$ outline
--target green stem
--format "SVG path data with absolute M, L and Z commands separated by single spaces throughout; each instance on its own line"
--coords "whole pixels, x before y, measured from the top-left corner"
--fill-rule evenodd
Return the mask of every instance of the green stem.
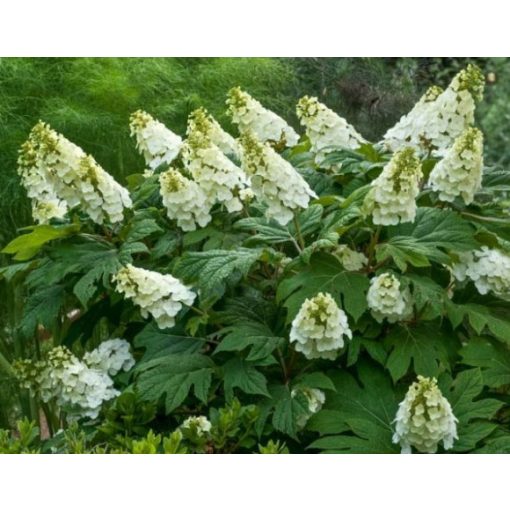
M 298 219 L 296 215 L 294 215 L 293 222 L 294 220 L 294 225 L 296 230 L 296 234 L 298 241 L 300 249 L 300 254 L 305 247 L 305 245 L 304 240 L 301 232 L 300 225 Z
M 198 308 L 194 306 L 190 306 L 190 309 L 203 316 L 206 316 L 207 314 L 207 313 Z
M 380 234 L 382 226 L 378 226 L 375 232 L 372 236 L 368 249 L 368 262 L 367 266 L 370 267 L 372 266 L 373 258 L 374 258 L 375 248 L 379 240 L 379 239 Z
M 508 224 L 508 219 L 504 219 L 488 217 L 480 216 L 472 213 L 464 212 L 459 213 L 464 216 L 470 217 L 476 219 L 480 221 L 484 221 L 488 222 L 499 223 Z
M 288 381 L 288 376 L 287 367 L 280 348 L 278 348 L 277 351 L 279 361 L 281 366 L 284 379 L 285 383 L 289 382 Z

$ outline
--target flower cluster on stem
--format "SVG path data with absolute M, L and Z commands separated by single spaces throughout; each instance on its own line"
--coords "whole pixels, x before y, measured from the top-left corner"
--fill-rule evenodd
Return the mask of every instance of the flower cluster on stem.
M 483 165 L 483 134 L 479 129 L 472 127 L 465 130 L 454 142 L 453 146 L 447 149 L 442 160 L 437 163 L 430 174 L 428 184 L 435 191 L 439 192 L 439 199 L 451 202 L 460 196 L 468 206 L 473 201 L 475 193 L 481 188 Z
M 379 176 L 372 182 L 370 191 L 367 197 L 366 203 L 371 210 L 374 224 L 379 225 L 395 225 L 401 222 L 413 222 L 416 214 L 416 199 L 420 190 L 420 181 L 422 177 L 421 163 L 412 148 L 408 147 L 396 152 L 385 166 Z
M 324 160 L 328 153 L 340 149 L 354 150 L 358 148 L 366 142 L 363 138 L 346 120 L 318 101 L 316 97 L 305 96 L 299 100 L 297 107 L 297 115 L 300 120 L 302 125 L 306 128 L 306 132 L 311 144 L 311 149 L 315 154 L 315 160 L 318 165 L 323 165 Z
M 281 225 L 285 225 L 291 221 L 296 211 L 307 208 L 310 200 L 316 196 L 307 183 L 291 164 L 276 153 L 272 147 L 260 141 L 253 134 L 247 133 L 241 137 L 242 157 L 242 167 L 251 180 L 251 187 L 256 197 L 267 205 L 266 217 L 274 219 Z
M 352 335 L 345 312 L 340 308 L 330 294 L 320 292 L 315 297 L 305 300 L 293 321 L 290 336 L 290 341 L 295 347 L 296 351 L 301 352 L 308 359 L 321 358 L 335 360 L 345 343 L 345 338 L 351 339 Z
M 124 217 L 124 209 L 133 206 L 128 191 L 119 184 L 89 155 L 85 154 L 83 150 L 52 129 L 47 123 L 39 122 L 32 130 L 27 141 L 22 145 L 18 160 L 18 172 L 29 197 L 32 201 L 34 219 L 40 223 L 46 223 L 53 218 L 62 218 L 69 209 L 78 206 L 96 223 L 102 224 L 107 220 L 113 223 L 121 222 Z
M 457 419 L 454 415 L 450 403 L 442 394 L 435 379 L 418 376 L 417 381 L 411 384 L 404 399 L 399 405 L 395 420 L 395 431 L 392 442 L 400 444 L 403 453 L 411 453 L 413 447 L 420 453 L 436 453 L 439 443 L 442 442 L 445 450 L 452 448 L 454 442 L 457 438 Z
M 191 306 L 197 295 L 188 287 L 181 283 L 181 281 L 169 274 L 163 274 L 141 268 L 128 264 L 119 271 L 113 278 L 118 292 L 122 293 L 125 297 L 130 299 L 140 308 L 142 317 L 146 318 L 150 315 L 154 318 L 159 328 L 168 328 L 175 326 L 175 318 L 184 305 Z
M 237 125 L 241 134 L 250 133 L 255 134 L 258 139 L 264 142 L 268 141 L 286 145 L 290 147 L 296 145 L 299 139 L 298 135 L 292 127 L 287 124 L 284 120 L 273 112 L 265 108 L 256 100 L 237 86 L 229 91 L 227 100 L 228 110 L 233 122 Z
M 180 136 L 174 133 L 162 123 L 154 118 L 146 112 L 139 110 L 130 115 L 130 126 L 131 136 L 135 138 L 137 147 L 139 151 L 144 157 L 146 163 L 152 171 L 163 164 L 169 164 L 178 156 L 183 142 Z

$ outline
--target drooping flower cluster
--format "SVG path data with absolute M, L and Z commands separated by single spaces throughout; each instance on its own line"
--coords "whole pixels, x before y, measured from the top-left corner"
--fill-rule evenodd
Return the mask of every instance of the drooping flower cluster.
M 183 150 L 184 159 L 187 169 L 205 194 L 210 209 L 215 203 L 223 204 L 229 212 L 241 211 L 242 203 L 239 197 L 239 192 L 249 186 L 249 182 L 243 170 L 236 165 L 200 130 L 193 130 L 190 123 L 188 138 L 185 143 Z
M 392 323 L 397 321 L 409 319 L 413 312 L 412 299 L 408 288 L 402 288 L 402 284 L 396 276 L 389 273 L 383 273 L 371 279 L 370 286 L 367 295 L 367 302 L 372 314 L 377 321 L 381 322 L 385 319 Z
M 321 165 L 329 152 L 340 149 L 347 149 L 352 150 L 356 149 L 366 142 L 363 138 L 346 120 L 318 101 L 316 97 L 303 96 L 297 104 L 297 115 L 300 120 L 302 125 L 306 128 L 306 133 L 311 143 L 311 149 L 315 154 L 315 160 L 317 164 Z
M 456 75 L 446 90 L 442 91 L 436 87 L 429 89 L 409 114 L 404 117 L 383 136 L 385 144 L 392 152 L 403 146 L 412 146 L 425 152 L 431 151 L 436 155 L 441 155 L 474 121 L 474 114 L 476 102 L 482 99 L 485 80 L 482 72 L 478 67 L 470 64 Z
M 418 376 L 418 380 L 410 386 L 403 401 L 399 405 L 395 420 L 395 431 L 392 442 L 400 444 L 402 453 L 411 453 L 412 447 L 422 453 L 436 453 L 438 445 L 441 441 L 445 450 L 451 449 L 455 440 L 458 439 L 457 432 L 457 419 L 454 415 L 450 403 L 442 394 L 435 379 Z
M 102 342 L 97 348 L 92 351 L 85 353 L 82 360 L 91 368 L 99 370 L 108 374 L 114 376 L 121 371 L 128 371 L 133 367 L 135 362 L 130 350 L 129 343 L 123 339 L 116 338 Z
M 211 221 L 210 208 L 206 195 L 196 182 L 183 176 L 180 172 L 171 168 L 159 175 L 160 191 L 163 204 L 166 208 L 168 218 L 177 221 L 177 225 L 184 231 L 191 231 L 196 230 L 197 226 L 204 227 Z
M 396 152 L 385 166 L 382 172 L 372 183 L 372 187 L 367 197 L 367 204 L 372 212 L 374 225 L 395 225 L 401 222 L 413 222 L 416 214 L 416 198 L 419 192 L 419 186 L 422 174 L 420 161 L 412 148 L 408 147 Z
M 491 292 L 498 297 L 505 300 L 510 301 L 510 256 L 499 249 L 491 249 L 485 246 L 478 250 L 462 254 L 459 257 L 461 261 L 453 266 L 452 271 L 454 275 L 459 281 L 464 281 L 467 277 L 474 283 L 479 293 L 484 295 Z
M 355 251 L 351 249 L 345 244 L 342 244 L 335 247 L 333 254 L 339 258 L 342 264 L 346 270 L 351 271 L 357 271 L 361 269 L 368 263 L 368 259 L 363 253 Z
M 163 164 L 169 164 L 178 156 L 183 142 L 181 137 L 174 133 L 163 124 L 144 111 L 138 110 L 130 116 L 130 126 L 131 136 L 135 137 L 138 150 L 144 157 L 146 164 L 153 170 Z
M 312 415 L 317 413 L 322 407 L 325 402 L 326 398 L 324 392 L 318 389 L 312 388 L 298 388 L 292 390 L 291 397 L 294 398 L 302 395 L 306 399 L 308 408 L 306 413 L 300 415 L 297 419 L 296 423 L 299 428 L 303 428 Z
M 467 128 L 455 141 L 453 146 L 446 151 L 443 159 L 436 164 L 429 177 L 429 184 L 434 191 L 438 191 L 440 200 L 452 202 L 460 195 L 467 205 L 473 201 L 475 193 L 480 189 L 482 182 L 483 160 L 483 134 L 478 128 Z
M 123 209 L 132 207 L 132 203 L 128 191 L 117 183 L 108 173 L 103 170 L 91 156 L 87 156 L 81 159 L 79 168 L 76 177 L 70 177 L 75 190 L 79 189 L 78 197 L 74 197 L 74 192 L 69 193 L 66 200 L 71 207 L 79 200 L 82 208 L 91 218 L 95 223 L 102 224 L 107 217 L 112 223 L 117 223 L 123 220 Z
M 141 310 L 142 317 L 146 318 L 150 315 L 154 318 L 159 328 L 166 328 L 175 326 L 175 318 L 184 305 L 191 306 L 197 296 L 190 288 L 184 285 L 176 278 L 169 274 L 164 274 L 136 267 L 129 264 L 119 271 L 113 278 L 116 283 L 117 292 L 123 293 L 126 298 L 130 298 Z
M 182 424 L 180 429 L 186 429 L 200 437 L 210 432 L 212 425 L 210 421 L 204 416 L 189 416 Z
M 311 197 L 317 197 L 302 176 L 295 170 L 291 164 L 280 156 L 266 143 L 260 142 L 253 134 L 247 133 L 241 137 L 242 157 L 242 167 L 251 180 L 251 187 L 256 197 L 267 205 L 266 217 L 274 219 L 282 225 L 286 225 L 292 219 L 294 212 L 301 208 L 307 208 Z
M 69 418 L 74 419 L 85 417 L 96 419 L 103 403 L 116 397 L 120 393 L 114 388 L 113 381 L 110 376 L 116 375 L 120 370 L 127 371 L 134 365 L 134 360 L 129 350 L 129 345 L 125 340 L 115 339 L 104 342 L 95 350 L 86 354 L 81 361 L 66 348 L 60 346 L 52 349 L 44 360 L 35 362 L 30 360 L 22 360 L 15 363 L 14 367 L 21 386 L 38 395 L 43 402 L 55 401 L 67 414 Z
M 221 127 L 219 123 L 209 114 L 205 108 L 199 108 L 190 114 L 188 121 L 187 135 L 198 132 L 208 139 L 214 144 L 219 147 L 224 154 L 229 155 L 239 156 L 239 148 L 235 139 Z
M 268 141 L 272 142 L 281 143 L 289 147 L 296 145 L 299 139 L 298 135 L 292 127 L 287 124 L 284 120 L 273 112 L 265 108 L 256 100 L 237 86 L 229 91 L 227 100 L 228 110 L 233 122 L 237 125 L 241 134 L 250 133 L 254 133 L 258 139 L 264 142 Z
M 293 321 L 290 336 L 290 342 L 294 343 L 296 351 L 301 352 L 308 359 L 324 358 L 333 360 L 338 356 L 339 350 L 343 348 L 345 342 L 344 337 L 351 339 L 352 335 L 345 312 L 339 308 L 332 296 L 328 293 L 321 292 L 312 298 L 305 300 Z
M 117 183 L 92 157 L 85 154 L 83 150 L 56 132 L 43 122 L 39 122 L 32 130 L 27 141 L 22 145 L 18 161 L 18 170 L 28 195 L 32 199 L 34 220 L 44 224 L 52 218 L 61 218 L 69 208 L 80 206 L 95 223 L 102 224 L 107 219 L 113 223 L 122 222 L 124 208 L 130 208 L 132 204 L 128 191 Z

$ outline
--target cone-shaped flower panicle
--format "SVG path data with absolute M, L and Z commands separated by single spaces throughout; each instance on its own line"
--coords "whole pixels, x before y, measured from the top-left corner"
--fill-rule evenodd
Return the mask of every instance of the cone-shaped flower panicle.
M 251 180 L 251 187 L 256 197 L 267 205 L 266 217 L 274 219 L 282 225 L 286 225 L 292 218 L 295 211 L 307 208 L 310 200 L 316 196 L 307 183 L 291 164 L 279 155 L 266 143 L 260 142 L 252 133 L 247 133 L 241 137 L 242 157 L 242 167 Z
M 491 292 L 496 296 L 506 301 L 510 301 L 510 256 L 499 249 L 491 249 L 485 246 L 478 250 L 461 254 L 459 263 L 455 264 L 452 271 L 457 280 L 462 281 L 468 278 L 474 283 L 479 293 L 485 295 Z
M 200 132 L 214 144 L 219 147 L 222 152 L 227 155 L 239 156 L 239 148 L 237 142 L 230 134 L 223 130 L 220 124 L 209 114 L 205 108 L 199 108 L 191 113 L 188 120 L 187 136 L 194 132 Z
M 228 110 L 233 122 L 237 125 L 241 134 L 249 132 L 254 133 L 259 140 L 281 143 L 291 147 L 297 144 L 299 137 L 295 130 L 290 126 L 280 117 L 273 112 L 265 108 L 256 100 L 237 86 L 229 91 L 227 100 Z
M 190 288 L 184 285 L 176 278 L 169 274 L 164 274 L 136 267 L 129 264 L 119 271 L 113 278 L 118 292 L 123 293 L 125 297 L 131 299 L 141 310 L 142 317 L 146 318 L 150 315 L 154 318 L 159 328 L 166 328 L 175 326 L 175 318 L 184 305 L 191 306 L 197 296 Z
M 473 201 L 475 193 L 481 188 L 483 165 L 483 134 L 478 128 L 468 128 L 457 138 L 452 146 L 445 153 L 443 159 L 436 164 L 429 176 L 429 184 L 433 190 L 438 192 L 441 200 L 452 202 L 459 195 L 467 205 Z
M 417 381 L 410 386 L 403 401 L 399 405 L 395 421 L 395 431 L 392 442 L 400 444 L 403 453 L 411 453 L 413 448 L 422 453 L 436 453 L 438 446 L 441 441 L 445 450 L 452 449 L 454 440 L 458 439 L 457 432 L 457 420 L 448 401 L 442 394 L 435 379 L 418 376 Z
M 163 164 L 169 164 L 178 156 L 183 142 L 181 137 L 174 133 L 163 124 L 144 111 L 138 110 L 130 116 L 130 126 L 131 136 L 135 138 L 136 142 L 137 148 L 144 158 L 147 165 L 153 170 Z
M 56 132 L 43 122 L 39 122 L 32 130 L 27 141 L 21 147 L 18 162 L 18 171 L 28 195 L 32 200 L 34 219 L 39 222 L 46 223 L 52 218 L 61 218 L 69 208 L 80 206 L 95 223 L 102 224 L 106 219 L 115 224 L 123 220 L 124 208 L 130 208 L 132 204 L 128 191 L 117 183 L 92 157 L 85 154 L 83 150 Z
M 363 138 L 346 120 L 318 101 L 316 97 L 303 96 L 297 104 L 297 115 L 302 125 L 306 128 L 306 132 L 311 144 L 311 149 L 315 154 L 315 161 L 320 166 L 329 152 L 340 149 L 354 150 L 358 148 L 366 142 Z
M 412 316 L 413 310 L 412 299 L 408 288 L 404 288 L 399 280 L 396 276 L 389 273 L 384 273 L 371 279 L 370 286 L 367 295 L 367 302 L 372 314 L 377 321 L 382 322 L 385 318 L 390 322 L 395 322 L 408 319 Z
M 294 344 L 296 351 L 301 352 L 308 359 L 324 358 L 334 360 L 345 343 L 345 337 L 351 339 L 352 335 L 345 312 L 340 308 L 330 294 L 321 292 L 311 299 L 306 299 L 293 321 L 290 336 L 290 342 Z
M 436 155 L 441 155 L 467 128 L 473 124 L 476 102 L 482 100 L 485 81 L 484 75 L 477 66 L 469 64 L 466 69 L 459 72 L 454 78 L 446 90 L 442 91 L 437 87 L 431 88 L 420 100 L 410 113 L 405 116 L 383 136 L 386 147 L 393 151 L 403 146 L 412 146 L 425 152 L 431 151 Z
M 200 130 L 189 129 L 188 137 L 183 148 L 183 157 L 187 169 L 205 194 L 208 206 L 211 207 L 216 203 L 224 204 L 228 212 L 234 212 L 242 210 L 242 202 L 239 197 L 240 191 L 248 187 L 249 181 L 244 171 L 236 165 Z
M 120 393 L 114 387 L 110 375 L 116 375 L 120 370 L 127 371 L 134 365 L 134 360 L 129 351 L 129 344 L 124 340 L 116 339 L 104 342 L 95 350 L 85 355 L 81 361 L 66 348 L 61 346 L 53 348 L 42 361 L 21 360 L 14 364 L 15 372 L 22 387 L 29 389 L 44 402 L 54 401 L 66 412 L 68 419 L 77 419 L 85 417 L 96 419 L 103 403 L 116 397 Z
M 415 153 L 414 149 L 407 147 L 396 152 L 385 166 L 382 172 L 372 183 L 372 187 L 366 199 L 366 205 L 372 212 L 374 223 L 378 225 L 395 225 L 401 222 L 413 222 L 416 214 L 416 198 L 419 192 L 419 187 L 422 176 L 421 164 Z
M 176 220 L 178 226 L 184 231 L 191 231 L 196 230 L 197 226 L 204 227 L 211 221 L 210 208 L 208 199 L 204 192 L 196 182 L 183 176 L 180 172 L 171 168 L 159 175 L 160 189 L 163 204 L 166 208 L 168 218 L 172 220 Z

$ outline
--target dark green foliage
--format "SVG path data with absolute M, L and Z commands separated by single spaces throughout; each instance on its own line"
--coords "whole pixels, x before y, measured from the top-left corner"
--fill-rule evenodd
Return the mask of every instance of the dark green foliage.
M 262 452 L 396 453 L 401 448 L 392 442 L 398 404 L 417 375 L 436 377 L 459 422 L 454 452 L 510 451 L 508 428 L 510 373 L 508 302 L 490 293 L 480 295 L 472 281 L 456 281 L 450 272 L 460 253 L 484 246 L 510 251 L 507 193 L 510 187 L 506 174 L 497 169 L 486 169 L 483 188 L 472 204 L 442 202 L 424 186 L 417 198 L 416 220 L 394 226 L 376 226 L 365 199 L 371 185 L 391 156 L 382 146 L 366 144 L 356 150 L 337 150 L 327 156 L 334 169 L 319 168 L 305 135 L 294 149 L 276 150 L 299 171 L 318 195 L 285 226 L 264 217 L 264 206 L 256 198 L 239 212 L 228 213 L 219 204 L 212 209 L 212 222 L 204 228 L 183 233 L 167 215 L 159 194 L 158 175 L 142 177 L 143 162 L 129 137 L 128 114 L 141 106 L 183 136 L 188 112 L 204 105 L 235 135 L 224 114 L 224 95 L 230 86 L 239 84 L 294 125 L 293 106 L 303 86 L 358 125 L 364 134 L 377 140 L 429 83 L 433 71 L 440 62 L 439 80 L 450 78 L 460 60 L 366 59 L 283 60 L 279 59 L 14 59 L 0 61 L 0 133 L 10 134 L 0 142 L 9 184 L 15 182 L 15 148 L 39 116 L 89 152 L 121 182 L 127 181 L 134 204 L 121 225 L 96 225 L 77 211 L 75 217 L 14 233 L 14 227 L 29 223 L 22 210 L 16 218 L 4 216 L 6 235 L 0 281 L 5 319 L 0 315 L 0 424 L 12 426 L 19 414 L 40 421 L 40 428 L 54 437 L 40 443 L 35 425 L 26 419 L 15 434 L 0 431 L 0 451 L 151 453 Z M 41 360 L 53 346 L 65 345 L 79 357 L 113 337 L 129 341 L 136 362 L 133 370 L 116 374 L 113 381 L 120 396 L 105 404 L 98 418 L 71 425 L 54 399 L 46 403 L 18 387 L 12 362 L 19 359 Z M 144 308 L 116 289 L 114 274 L 127 263 L 178 278 L 198 295 L 191 305 L 180 308 L 173 328 L 159 329 L 152 316 L 143 316 Z M 346 314 L 350 332 L 334 358 L 307 359 L 290 341 L 292 324 L 304 301 L 320 293 L 330 293 Z M 381 319 L 368 305 L 367 294 L 371 279 L 386 272 L 396 275 L 412 300 L 411 314 Z M 365 261 L 354 269 L 343 258 L 345 245 Z M 183 425 L 192 417 L 208 418 L 205 431 Z M 426 174 L 437 161 L 423 155 Z M 37 71 L 41 85 L 35 86 L 33 75 Z M 495 61 L 483 60 L 486 71 Z M 26 80 L 15 90 L 19 75 Z M 15 99 L 24 93 L 26 103 Z

